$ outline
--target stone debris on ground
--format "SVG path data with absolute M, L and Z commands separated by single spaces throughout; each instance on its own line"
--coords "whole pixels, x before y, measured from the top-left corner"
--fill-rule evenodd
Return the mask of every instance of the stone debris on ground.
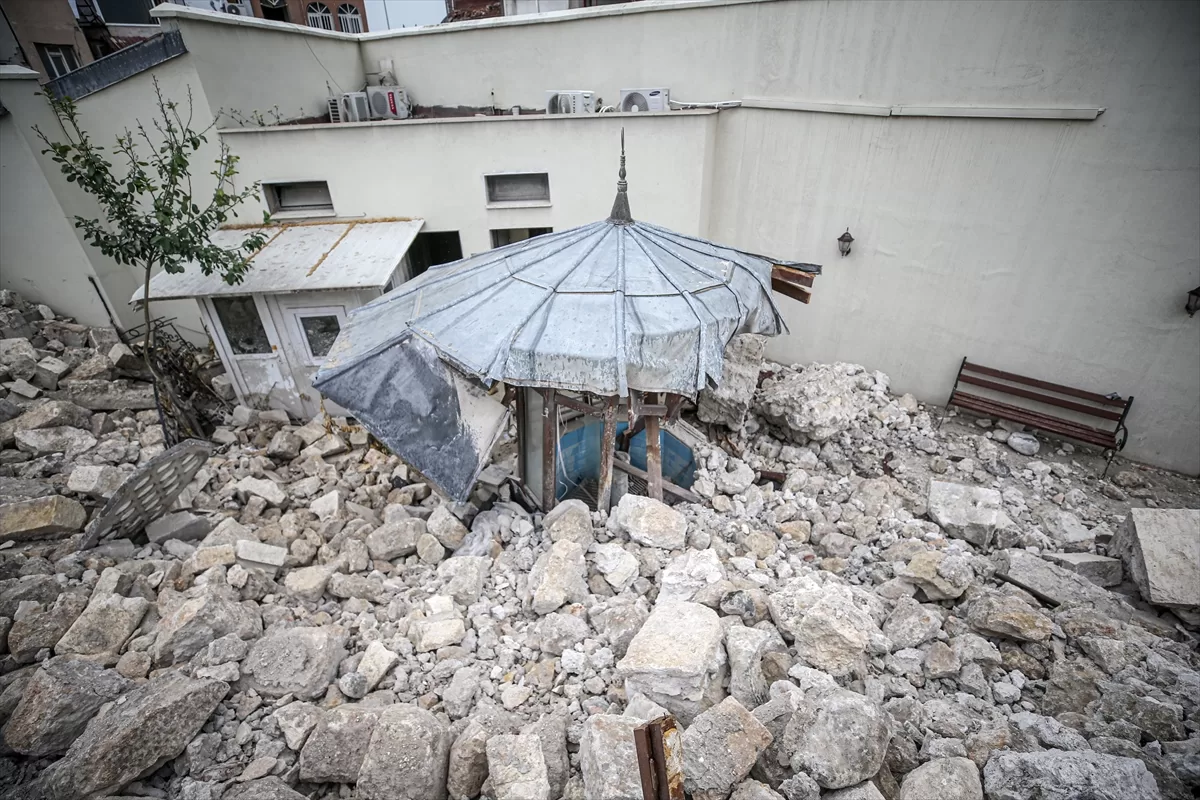
M 1083 797 L 1099 800 L 1183 800 L 1200 792 L 1200 668 L 1195 567 L 1200 489 L 1194 480 L 1119 460 L 1106 480 L 1102 456 L 1002 422 L 959 418 L 890 391 L 887 376 L 850 364 L 781 365 L 764 360 L 760 341 L 730 347 L 729 384 L 700 398 L 700 419 L 712 441 L 697 448 L 694 491 L 704 502 L 671 506 L 627 493 L 609 516 L 568 500 L 548 516 L 527 507 L 504 479 L 515 468 L 515 443 L 507 436 L 468 503 L 453 504 L 344 418 L 292 420 L 283 412 L 237 406 L 212 437 L 218 448 L 164 516 L 133 537 L 78 550 L 87 523 L 137 467 L 166 450 L 137 357 L 108 330 L 77 325 L 5 291 L 0 294 L 0 542 L 0 796 L 35 800 L 148 797 L 170 800 L 474 800 L 641 800 L 633 730 L 668 712 L 679 722 L 685 788 L 694 800 L 1012 800 Z M 232 385 L 218 379 L 213 390 L 232 399 Z

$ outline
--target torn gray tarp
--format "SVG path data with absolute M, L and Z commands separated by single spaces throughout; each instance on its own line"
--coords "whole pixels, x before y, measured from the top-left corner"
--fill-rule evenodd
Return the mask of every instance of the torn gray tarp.
M 477 383 L 465 378 L 443 362 L 432 347 L 418 337 L 412 336 L 391 345 L 381 355 L 387 366 L 382 370 L 378 361 L 356 363 L 325 377 L 320 385 L 321 393 L 350 410 L 376 437 L 455 499 L 465 500 L 506 423 L 508 410 L 489 396 Z

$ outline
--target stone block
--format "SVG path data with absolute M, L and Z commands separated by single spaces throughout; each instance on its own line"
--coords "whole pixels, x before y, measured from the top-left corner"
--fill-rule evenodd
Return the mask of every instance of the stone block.
M 686 518 L 679 512 L 659 501 L 651 498 L 627 494 L 621 498 L 610 519 L 610 524 L 617 533 L 627 533 L 632 540 L 641 544 L 670 550 L 683 548 L 686 542 L 687 526 Z
M 186 511 L 180 511 L 168 514 L 148 524 L 145 529 L 147 537 L 152 543 L 161 543 L 169 540 L 194 541 L 202 539 L 209 534 L 212 529 L 212 523 L 208 518 L 196 515 Z
M 1123 574 L 1121 560 L 1088 553 L 1046 553 L 1042 556 L 1052 562 L 1086 578 L 1097 586 L 1106 587 L 1116 586 L 1122 582 Z
M 73 499 L 60 495 L 53 495 L 0 505 L 0 541 L 23 541 L 79 531 L 87 521 L 87 514 L 83 506 Z
M 336 678 L 338 665 L 345 656 L 346 632 L 332 625 L 316 628 L 297 628 L 275 631 L 256 641 L 241 666 L 251 688 L 268 697 L 280 697 L 289 693 L 302 700 L 316 698 L 324 694 L 329 684 Z
M 685 725 L 689 725 L 696 715 L 719 702 L 724 696 L 722 684 L 726 668 L 726 653 L 723 645 L 724 633 L 717 614 L 707 607 L 691 602 L 659 603 L 630 643 L 625 656 L 617 665 L 618 675 L 625 679 L 627 693 L 639 692 L 670 711 Z
M 601 714 L 589 717 L 584 723 L 579 752 L 579 762 L 583 780 L 585 800 L 644 800 L 638 770 L 633 731 L 643 721 L 630 717 Z
M 1163 509 L 1133 508 L 1125 524 L 1117 530 L 1110 552 L 1117 552 L 1126 563 L 1131 578 L 1146 601 L 1170 607 L 1193 608 L 1200 606 L 1200 509 Z
M 287 558 L 288 552 L 285 548 L 247 540 L 240 540 L 235 545 L 235 551 L 238 562 L 248 567 L 264 568 L 271 571 L 283 566 Z
M 997 531 L 1014 528 L 1014 523 L 1003 511 L 1001 494 L 997 490 L 933 480 L 930 484 L 928 499 L 928 512 L 930 517 L 950 535 L 967 541 L 986 549 Z
M 96 499 L 109 499 L 125 480 L 125 475 L 119 470 L 111 466 L 94 466 L 78 465 L 73 468 L 67 480 L 67 489 L 77 494 L 83 494 Z
M 56 390 L 60 379 L 70 371 L 70 365 L 60 359 L 51 356 L 47 356 L 39 361 L 36 366 L 36 370 L 32 380 L 33 384 L 49 391 Z
M 147 383 L 122 380 L 112 381 L 96 380 L 67 382 L 53 395 L 57 399 L 66 400 L 93 411 L 109 411 L 123 409 L 133 411 L 156 409 L 153 386 Z
M 381 713 L 365 751 L 357 781 L 356 795 L 364 800 L 441 800 L 445 799 L 450 740 L 449 733 L 444 723 L 428 711 L 413 705 L 398 704 L 390 706 Z

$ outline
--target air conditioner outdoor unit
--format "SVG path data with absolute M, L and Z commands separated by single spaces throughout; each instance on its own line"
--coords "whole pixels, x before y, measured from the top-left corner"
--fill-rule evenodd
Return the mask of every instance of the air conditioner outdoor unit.
M 669 102 L 670 92 L 669 88 L 663 87 L 655 88 L 629 89 L 620 89 L 620 98 L 619 111 L 624 112 L 663 111 L 670 110 Z
M 595 112 L 595 92 L 585 90 L 550 90 L 546 92 L 547 98 L 547 114 L 579 114 Z
M 364 122 L 370 120 L 370 110 L 368 97 L 365 92 L 351 92 L 340 95 L 340 122 Z
M 370 116 L 374 119 L 406 119 L 411 116 L 411 109 L 407 94 L 404 89 L 394 86 L 368 86 L 366 91 L 369 101 Z
M 249 6 L 239 2 L 227 2 L 222 5 L 225 13 L 242 16 L 254 16 L 252 9 Z

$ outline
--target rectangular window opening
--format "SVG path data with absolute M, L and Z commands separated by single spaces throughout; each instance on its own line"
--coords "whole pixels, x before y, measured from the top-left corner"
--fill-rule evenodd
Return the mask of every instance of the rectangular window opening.
M 46 44 L 34 44 L 48 76 L 52 79 L 57 78 L 79 68 L 78 58 L 74 47 L 70 45 Z
M 232 297 L 213 297 L 211 301 L 231 349 L 235 355 L 268 354 L 273 352 L 253 297 L 249 296 L 234 296 Z
M 325 358 L 329 352 L 340 331 L 340 320 L 335 314 L 325 315 L 299 316 L 300 323 L 310 355 L 315 359 Z
M 488 204 L 515 205 L 537 204 L 542 205 L 550 203 L 550 194 L 548 173 L 511 173 L 485 175 Z
M 499 247 L 523 241 L 552 232 L 553 228 L 546 227 L 542 228 L 528 228 L 494 229 L 490 230 L 493 248 Z
M 431 266 L 452 262 L 462 259 L 463 255 L 459 231 L 432 232 L 424 231 L 418 233 L 408 251 L 408 256 L 412 278 L 422 274 Z
M 263 184 L 263 188 L 269 209 L 272 214 L 330 216 L 335 213 L 327 182 L 323 181 Z

